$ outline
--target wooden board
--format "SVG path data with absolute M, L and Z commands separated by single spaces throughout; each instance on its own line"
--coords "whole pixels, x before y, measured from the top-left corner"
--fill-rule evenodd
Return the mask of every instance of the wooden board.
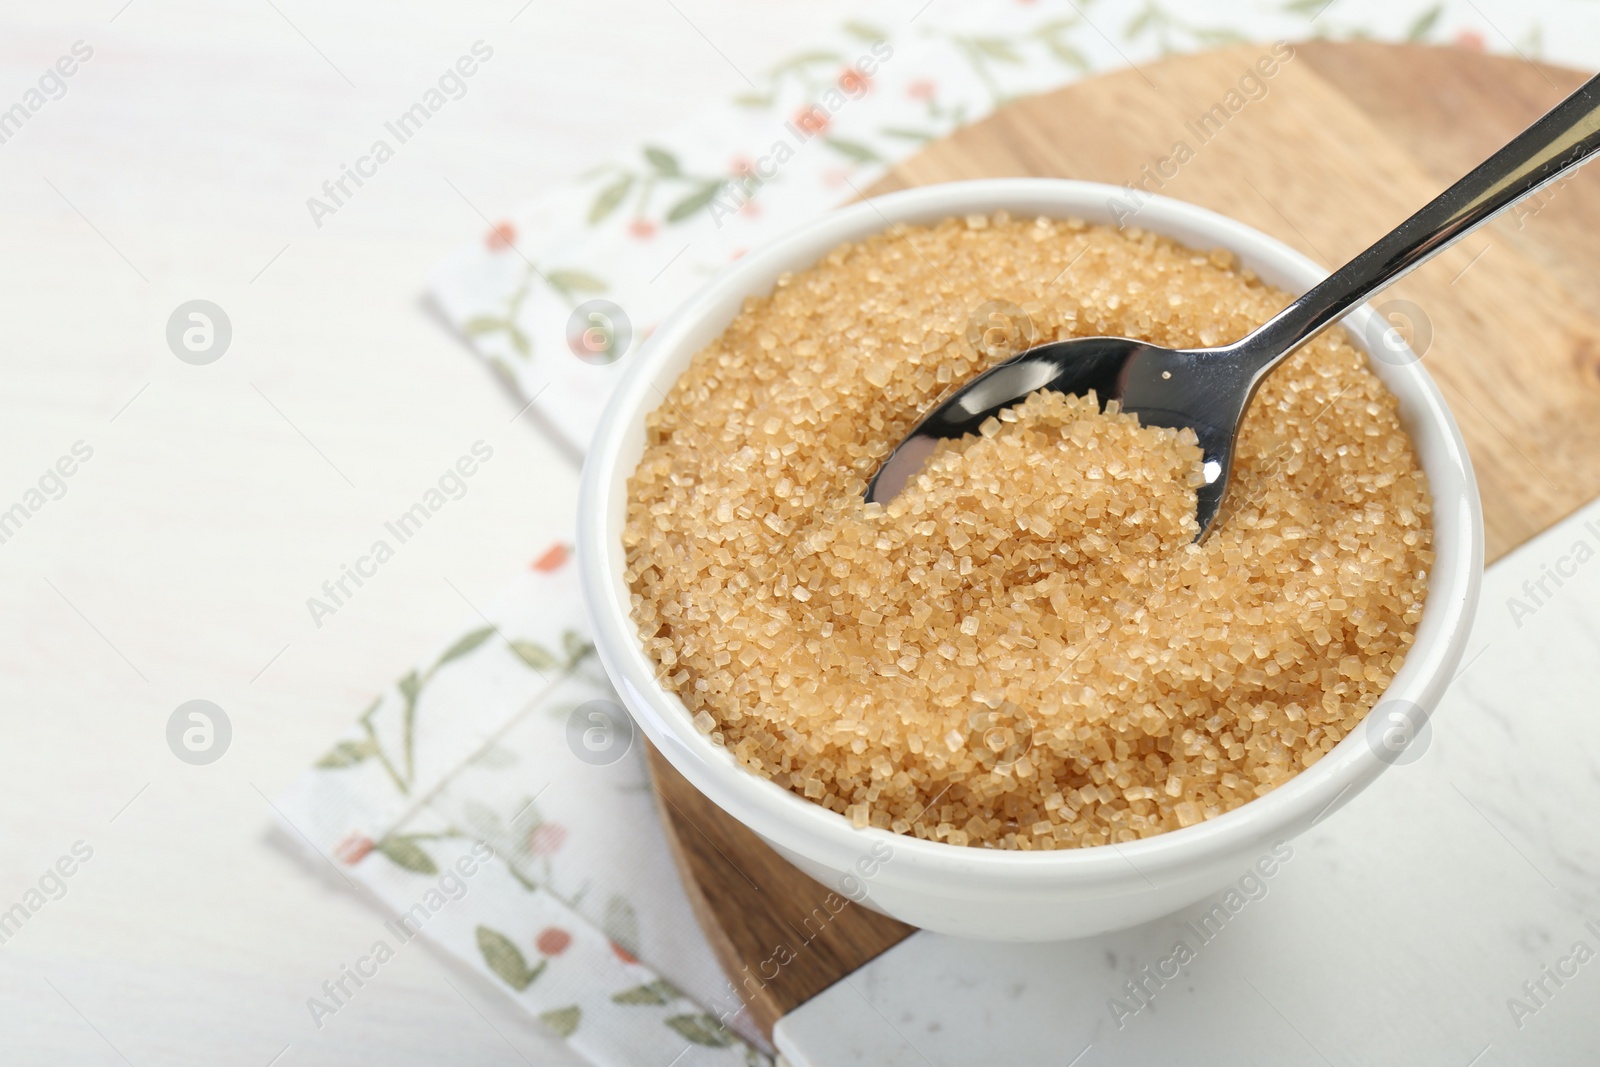
M 1228 214 L 1283 240 L 1331 269 L 1356 254 L 1586 80 L 1587 75 L 1508 59 L 1425 46 L 1307 42 L 1266 82 L 1267 94 L 1245 104 L 1202 143 L 1194 127 L 1270 49 L 1245 45 L 1113 73 L 1011 105 L 896 166 L 871 192 L 978 177 L 1057 176 L 1124 184 L 1156 172 L 1160 192 Z M 1415 302 L 1431 322 L 1432 341 L 1423 359 L 1461 424 L 1479 479 L 1491 561 L 1600 495 L 1600 240 L 1600 169 L 1560 184 L 1444 254 L 1384 295 Z M 693 790 L 653 751 L 652 766 L 669 835 L 702 925 L 736 987 L 783 946 L 795 955 L 771 982 L 747 983 L 751 1019 L 767 1034 L 777 1018 L 910 934 L 909 927 L 850 906 L 812 937 L 803 920 L 829 895 Z M 1183 165 L 1155 171 L 1181 141 L 1194 153 Z

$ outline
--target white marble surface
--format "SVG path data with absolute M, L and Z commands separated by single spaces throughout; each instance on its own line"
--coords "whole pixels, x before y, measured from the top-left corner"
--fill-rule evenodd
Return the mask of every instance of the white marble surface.
M 585 3 L 251 0 L 0 0 L 0 110 L 10 106 L 78 39 L 95 54 L 0 153 L 0 508 L 10 507 L 78 439 L 93 446 L 94 458 L 0 550 L 0 907 L 9 909 L 76 840 L 91 845 L 94 857 L 0 951 L 0 1064 L 17 1065 L 335 1064 L 571 1063 L 568 1053 L 495 992 L 420 945 L 401 953 L 337 1018 L 314 1030 L 304 1002 L 332 972 L 367 948 L 382 917 L 330 874 L 323 879 L 273 839 L 268 804 L 390 680 L 486 600 L 569 520 L 577 471 L 527 420 L 511 424 L 516 404 L 418 302 L 427 269 L 515 203 L 744 84 L 715 48 L 758 70 L 849 7 L 838 0 L 769 0 L 758 8 L 725 0 L 595 0 Z M 304 601 L 478 437 L 494 443 L 497 462 L 320 630 Z M 319 231 L 304 201 L 478 38 L 497 54 L 456 100 Z M 176 304 L 200 296 L 224 306 L 235 328 L 230 352 L 208 367 L 183 365 L 165 348 L 164 324 Z M 221 704 L 235 728 L 229 753 L 210 767 L 185 766 L 166 748 L 165 723 L 178 703 L 199 697 Z
M 1221 895 L 1162 922 L 1081 943 L 1027 946 L 980 944 L 919 933 L 779 1022 L 778 1045 L 796 1067 L 907 1067 L 1004 1062 L 1091 1066 L 1106 1064 L 1572 1064 L 1600 1062 L 1600 829 L 1593 818 L 1600 795 L 1600 732 L 1595 731 L 1595 677 L 1600 665 L 1600 501 L 1489 568 L 1466 667 L 1419 739 L 1420 759 L 1392 767 L 1371 788 L 1290 845 L 1294 853 L 1225 922 L 1194 930 Z M 1194 953 L 1177 978 L 1150 989 L 1147 1007 L 1128 995 L 1123 984 L 1167 958 L 1181 939 Z M 1574 573 L 1534 601 L 1523 587 L 1549 567 Z M 1541 968 L 1575 971 L 1558 986 Z M 1544 980 L 1545 992 L 1530 996 L 1522 984 Z

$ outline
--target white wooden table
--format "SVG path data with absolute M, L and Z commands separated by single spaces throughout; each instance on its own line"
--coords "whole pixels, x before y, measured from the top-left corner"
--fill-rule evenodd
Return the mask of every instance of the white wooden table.
M 743 83 L 719 51 L 756 70 L 846 12 L 843 0 L 598 0 L 584 5 L 275 0 L 102 0 L 37 4 L 8 0 L 0 6 L 0 112 L 17 102 L 79 40 L 94 53 L 0 148 L 0 512 L 14 505 L 79 440 L 94 453 L 0 548 L 0 911 L 20 902 L 79 840 L 94 852 L 0 949 L 0 1063 L 19 1064 L 567 1063 L 568 1054 L 473 976 L 419 945 L 404 951 L 335 1018 L 315 1030 L 304 1002 L 372 940 L 380 917 L 330 878 L 320 878 L 273 838 L 268 802 L 384 684 L 510 578 L 545 537 L 566 527 L 577 469 L 527 421 L 510 422 L 518 407 L 420 302 L 425 270 L 520 199 L 571 176 Z M 304 602 L 366 549 L 379 528 L 480 437 L 494 444 L 496 462 L 319 629 Z M 304 203 L 480 38 L 495 52 L 456 99 L 318 229 Z M 201 297 L 222 307 L 233 325 L 230 349 L 209 366 L 184 364 L 166 346 L 166 322 L 177 305 Z M 168 716 L 189 699 L 213 700 L 232 721 L 231 748 L 209 767 L 181 763 L 165 741 Z

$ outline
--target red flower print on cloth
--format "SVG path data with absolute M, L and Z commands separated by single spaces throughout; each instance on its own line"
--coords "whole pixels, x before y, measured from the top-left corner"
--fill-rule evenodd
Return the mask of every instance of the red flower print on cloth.
M 629 224 L 629 233 L 641 240 L 647 240 L 654 236 L 656 229 L 655 223 L 643 218 L 636 218 Z
M 560 823 L 544 822 L 532 828 L 528 834 L 527 845 L 530 852 L 535 855 L 550 855 L 557 851 L 567 836 L 567 831 Z
M 827 113 L 815 105 L 810 105 L 797 112 L 793 120 L 796 127 L 808 135 L 815 135 L 827 131 L 831 121 Z
M 501 222 L 494 227 L 486 237 L 485 242 L 490 251 L 501 251 L 512 246 L 516 240 L 517 234 L 515 227 L 510 222 Z
M 849 67 L 844 69 L 838 77 L 838 87 L 853 96 L 862 96 L 871 88 L 872 81 L 870 77 L 859 69 L 853 67 Z
M 573 939 L 571 934 L 561 928 L 549 927 L 539 933 L 535 940 L 535 945 L 540 952 L 547 956 L 559 956 L 569 947 Z
M 358 832 L 353 832 L 336 845 L 334 851 L 335 855 L 346 865 L 354 865 L 360 861 L 374 849 L 374 841 L 365 835 Z
M 570 556 L 570 549 L 566 544 L 556 543 L 550 547 L 530 564 L 530 570 L 541 573 L 551 573 L 562 567 Z
M 924 100 L 931 100 L 936 93 L 937 87 L 933 81 L 925 79 L 919 79 L 911 83 L 907 89 L 908 95 L 915 99 Z
M 609 944 L 614 954 L 623 962 L 629 964 L 634 964 L 638 962 L 637 958 L 625 948 L 613 941 Z

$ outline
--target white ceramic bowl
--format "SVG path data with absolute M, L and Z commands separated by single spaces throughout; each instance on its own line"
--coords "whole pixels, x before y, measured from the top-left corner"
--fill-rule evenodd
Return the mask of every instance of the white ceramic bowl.
M 1076 217 L 1107 224 L 1125 192 L 1117 187 L 1065 180 L 1003 178 L 917 188 L 837 210 L 729 266 L 657 330 L 629 366 L 589 449 L 582 480 L 578 538 L 581 576 L 601 659 L 626 706 L 650 740 L 695 787 L 826 887 L 913 925 L 963 937 L 1037 942 L 1082 937 L 1139 924 L 1188 906 L 1236 879 L 1278 842 L 1292 838 L 1351 799 L 1388 765 L 1359 729 L 1318 762 L 1271 793 L 1210 821 L 1128 844 L 1044 852 L 959 847 L 875 829 L 855 830 L 846 818 L 738 767 L 728 753 L 694 728 L 684 704 L 658 683 L 630 618 L 621 539 L 626 509 L 626 483 L 644 449 L 643 421 L 697 352 L 721 333 L 748 296 L 769 293 L 780 274 L 809 267 L 835 246 L 885 229 L 888 222 L 925 223 L 952 216 L 1005 209 L 1018 216 Z M 1418 361 L 1390 359 L 1371 366 L 1399 399 L 1402 422 L 1415 443 L 1432 492 L 1436 564 L 1413 648 L 1385 696 L 1433 711 L 1463 653 L 1481 580 L 1483 536 L 1479 500 L 1464 442 L 1436 387 Z M 1154 196 L 1132 223 L 1199 249 L 1227 248 L 1271 284 L 1300 294 L 1327 273 L 1287 246 L 1234 220 L 1179 201 Z M 1345 319 L 1357 344 L 1376 335 L 1377 314 L 1365 307 Z

